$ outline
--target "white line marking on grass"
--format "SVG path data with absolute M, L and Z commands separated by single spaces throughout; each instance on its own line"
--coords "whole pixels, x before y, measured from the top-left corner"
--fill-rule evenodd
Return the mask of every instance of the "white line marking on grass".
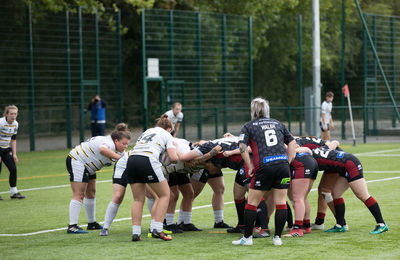
M 41 234 L 59 231 L 65 230 L 68 228 L 64 227 L 60 228 L 48 230 L 44 230 L 35 232 L 19 234 L 0 234 L 0 237 L 15 237 L 28 236 Z M 398 179 L 400 179 L 400 177 L 393 177 L 391 178 L 379 179 L 375 180 L 365 181 L 368 183 L 386 181 Z M 213 205 L 209 204 L 205 205 L 194 207 L 193 206 L 193 210 L 212 207 L 212 206 Z M 129 218 L 126 218 L 116 219 L 112 222 L 118 222 L 127 220 L 131 220 L 130 216 Z M 225 202 L 224 205 L 233 204 L 232 200 L 231 202 Z M 143 216 L 144 217 L 149 217 L 152 215 L 148 214 Z M 316 187 L 315 189 L 310 190 L 313 191 L 317 191 Z M 81 227 L 85 227 L 88 225 L 81 225 Z M 179 213 L 179 210 L 176 210 L 175 213 Z M 98 222 L 102 224 L 105 222 Z M 107 181 L 102 181 L 105 182 Z
M 373 151 L 371 152 L 357 153 L 353 155 L 357 156 L 369 156 L 385 153 L 395 152 L 400 151 L 400 149 L 392 149 L 390 150 Z M 395 155 L 392 156 L 399 156 L 395 154 Z

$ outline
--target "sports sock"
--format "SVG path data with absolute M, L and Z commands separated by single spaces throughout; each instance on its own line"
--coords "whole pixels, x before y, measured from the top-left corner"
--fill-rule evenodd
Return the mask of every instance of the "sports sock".
M 17 187 L 16 186 L 14 187 L 10 187 L 10 194 L 13 195 L 17 193 L 18 193 Z
M 96 199 L 94 198 L 92 199 L 84 198 L 84 202 L 83 202 L 85 209 L 88 221 L 88 223 L 91 223 L 96 222 L 95 210 L 96 208 Z
M 150 229 L 151 231 L 155 229 L 158 232 L 162 232 L 163 230 L 163 224 L 162 222 L 158 222 L 153 219 L 151 220 Z
M 321 225 L 325 222 L 324 221 L 326 214 L 321 212 L 317 212 L 317 216 L 315 220 L 315 224 L 320 225 Z
M 184 222 L 183 210 L 181 209 L 180 208 L 179 213 L 178 219 L 177 223 L 180 224 Z
M 300 229 L 303 225 L 303 221 L 301 220 L 295 220 L 295 222 L 293 226 L 294 229 Z
M 246 226 L 245 228 L 244 237 L 247 238 L 251 236 L 253 232 L 254 224 L 256 218 L 257 212 L 257 207 L 253 205 L 247 204 L 246 203 L 244 214 L 244 222 Z
M 115 203 L 111 201 L 108 206 L 106 211 L 104 223 L 104 228 L 109 229 L 110 225 L 111 227 L 112 222 L 116 215 L 118 211 L 120 205 Z
M 82 205 L 82 203 L 76 200 L 72 200 L 70 201 L 69 212 L 69 225 L 74 225 L 78 223 L 79 216 Z
M 246 202 L 245 198 L 243 198 L 239 200 L 235 200 L 235 205 L 237 213 L 238 219 L 238 225 L 243 225 L 244 223 L 244 211 Z
M 257 227 L 261 227 L 263 229 L 268 229 L 268 212 L 266 204 L 264 198 L 259 204 L 257 209 L 256 224 Z
M 184 224 L 188 224 L 192 223 L 192 212 L 187 212 L 183 211 L 183 222 Z
M 174 224 L 174 214 L 172 213 L 166 213 L 165 217 L 166 223 L 166 225 L 169 225 Z
M 147 206 L 150 214 L 151 216 L 152 208 L 154 204 L 155 199 L 153 198 L 147 198 Z
M 366 206 L 367 206 L 371 213 L 374 217 L 376 221 L 376 223 L 384 223 L 384 221 L 381 213 L 380 208 L 376 200 L 371 196 L 364 202 Z
M 140 236 L 141 234 L 141 226 L 135 225 L 133 225 L 132 228 L 132 234 L 136 234 Z
M 223 221 L 223 210 L 214 210 L 214 215 L 215 223 L 219 223 Z
M 287 206 L 287 202 L 286 204 L 276 205 L 275 220 L 275 236 L 281 236 L 285 223 L 287 219 L 287 211 L 288 213 Z
M 310 228 L 311 227 L 310 220 L 311 219 L 303 219 L 303 223 L 302 227 L 305 228 Z
M 334 203 L 335 211 L 336 214 L 335 215 L 337 224 L 341 225 L 342 226 L 344 225 L 345 207 L 344 199 L 342 198 L 337 198 L 339 199 L 334 199 Z
M 287 212 L 287 219 L 286 217 L 287 225 L 290 228 L 294 227 L 293 226 L 293 216 L 291 208 L 289 204 L 287 203 L 289 202 L 286 202 Z

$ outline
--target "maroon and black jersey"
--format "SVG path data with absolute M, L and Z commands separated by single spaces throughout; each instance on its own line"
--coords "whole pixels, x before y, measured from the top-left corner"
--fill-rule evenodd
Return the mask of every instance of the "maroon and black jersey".
M 316 179 L 318 171 L 318 166 L 317 162 L 313 157 L 313 156 L 307 153 L 297 153 L 295 158 L 291 164 L 290 166 L 291 172 L 291 178 L 294 179 L 301 179 L 305 178 Z
M 197 148 L 203 155 L 211 151 L 215 146 L 220 145 L 223 151 L 230 151 L 234 150 L 238 148 L 238 137 L 226 137 L 228 138 L 223 138 L 210 141 L 204 144 Z M 218 167 L 223 168 L 230 168 L 236 170 L 240 169 L 242 165 L 242 158 L 240 154 L 228 157 L 224 157 L 223 154 L 219 154 L 210 159 L 211 162 Z
M 329 171 L 333 170 L 339 173 L 340 176 L 347 178 L 349 182 L 363 177 L 363 169 L 361 163 L 357 157 L 352 154 L 341 151 L 335 150 L 330 150 L 326 148 L 320 147 L 322 148 L 316 148 L 312 150 L 313 156 L 316 160 L 318 164 L 320 170 L 324 170 Z
M 317 138 L 309 137 L 299 137 L 295 139 L 295 140 L 298 145 L 302 147 L 307 147 L 312 150 L 312 149 L 324 146 L 328 144 L 330 142 L 328 141 Z
M 254 166 L 256 170 L 265 166 L 280 163 L 288 160 L 285 144 L 289 144 L 294 139 L 290 132 L 286 129 L 285 125 L 277 120 L 270 118 L 260 118 L 247 122 L 243 127 L 240 134 L 240 139 L 239 143 L 243 143 L 251 147 L 254 160 Z

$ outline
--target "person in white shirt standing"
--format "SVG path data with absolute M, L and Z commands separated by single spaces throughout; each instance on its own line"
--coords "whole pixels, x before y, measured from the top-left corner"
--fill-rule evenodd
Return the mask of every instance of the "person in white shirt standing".
M 80 212 L 83 202 L 88 220 L 87 230 L 92 230 L 104 228 L 96 222 L 95 212 L 96 204 L 95 194 L 96 192 L 96 172 L 105 166 L 109 166 L 123 155 L 131 137 L 126 124 L 120 122 L 109 136 L 98 136 L 91 138 L 72 149 L 68 155 L 66 161 L 66 166 L 70 176 L 71 187 L 73 194 L 69 207 L 69 225 L 66 233 L 73 234 L 88 233 L 77 225 Z
M 326 100 L 322 103 L 321 108 L 321 119 L 320 123 L 321 131 L 321 139 L 326 140 L 330 140 L 330 130 L 334 130 L 334 125 L 331 114 L 332 108 L 332 103 L 334 96 L 333 92 L 330 91 L 326 93 Z
M 0 163 L 3 162 L 7 167 L 10 173 L 9 178 L 10 191 L 10 195 L 11 199 L 23 199 L 26 197 L 19 193 L 16 186 L 17 182 L 17 171 L 16 164 L 18 163 L 18 159 L 16 149 L 16 137 L 18 130 L 18 123 L 16 119 L 18 115 L 18 110 L 17 106 L 13 105 L 5 106 L 4 117 L 0 118 Z M 0 200 L 2 200 L 1 196 Z M 1 173 L 1 167 L 0 170 Z
M 178 102 L 176 102 L 172 105 L 171 110 L 170 110 L 165 113 L 172 122 L 174 129 L 171 133 L 174 136 L 172 137 L 176 137 L 180 127 L 180 125 L 183 120 L 182 106 L 182 104 Z

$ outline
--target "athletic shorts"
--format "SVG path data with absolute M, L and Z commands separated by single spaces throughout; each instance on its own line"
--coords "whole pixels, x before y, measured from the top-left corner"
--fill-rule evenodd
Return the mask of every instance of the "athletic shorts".
M 363 169 L 361 163 L 358 158 L 351 154 L 344 155 L 348 157 L 345 164 L 345 169 L 339 171 L 339 176 L 345 177 L 348 181 L 349 182 L 350 182 L 363 178 Z
M 184 185 L 190 183 L 190 181 L 189 177 L 187 173 L 181 173 L 173 172 L 168 175 L 168 183 L 170 187 L 178 185 Z
M 88 183 L 89 179 L 96 179 L 96 173 L 90 173 L 86 168 L 83 163 L 77 160 L 72 158 L 69 156 L 67 156 L 66 161 L 66 166 L 69 173 L 71 183 L 72 182 L 81 182 Z
M 235 183 L 239 184 L 240 186 L 244 187 L 249 184 L 250 184 L 252 178 L 251 177 L 247 177 L 245 170 L 245 167 L 244 167 L 240 169 L 239 169 L 236 174 L 235 179 Z
M 122 156 L 117 162 L 114 167 L 113 178 L 113 184 L 118 184 L 125 187 L 125 189 L 128 183 L 126 169 L 127 162 L 128 156 L 126 155 Z
M 318 172 L 318 164 L 316 160 L 314 159 L 312 155 L 306 154 L 297 154 L 294 160 L 291 165 L 291 179 L 304 179 L 302 178 L 316 179 Z
M 251 180 L 250 187 L 251 189 L 267 191 L 271 190 L 271 188 L 280 189 L 288 189 L 290 185 L 290 170 L 289 165 L 287 161 L 282 161 L 277 164 L 268 165 L 268 164 L 261 168 L 256 171 Z
M 327 126 L 327 130 L 324 130 L 324 128 L 321 121 L 320 120 L 320 124 L 319 122 L 320 126 L 322 132 L 329 131 L 330 129 L 330 127 L 328 123 Z
M 218 177 L 222 177 L 223 175 L 222 171 L 218 172 L 220 173 L 210 174 L 207 169 L 203 169 L 198 172 L 193 174 L 191 174 L 191 178 L 195 180 L 203 183 L 207 183 L 208 179 L 216 178 Z
M 128 182 L 129 184 L 136 183 L 157 183 L 163 181 L 165 178 L 162 169 L 162 165 L 157 159 L 150 157 L 139 155 L 131 155 L 128 159 L 127 165 L 126 169 Z

